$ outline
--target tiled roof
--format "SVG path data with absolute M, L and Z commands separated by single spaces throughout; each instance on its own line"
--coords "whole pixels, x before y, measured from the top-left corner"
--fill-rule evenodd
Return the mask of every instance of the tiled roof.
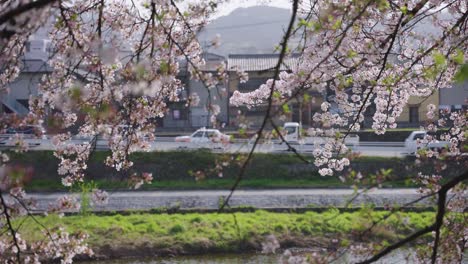
M 228 70 L 231 71 L 238 69 L 245 71 L 256 71 L 271 70 L 275 67 L 277 63 L 279 58 L 279 54 L 232 54 L 228 56 Z M 281 64 L 280 70 L 284 71 L 289 70 L 296 68 L 299 63 L 299 55 L 294 54 L 285 58 L 282 65 Z

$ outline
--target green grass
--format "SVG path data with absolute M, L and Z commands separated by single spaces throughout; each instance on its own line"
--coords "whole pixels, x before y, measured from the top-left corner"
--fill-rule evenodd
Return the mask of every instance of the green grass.
M 225 161 L 236 159 L 237 156 L 229 154 L 218 154 L 205 151 L 176 151 L 170 152 L 135 153 L 129 158 L 134 162 L 134 166 L 124 174 L 147 172 L 153 173 L 154 180 L 152 184 L 143 186 L 143 190 L 158 190 L 209 189 L 224 189 L 232 187 L 240 172 L 240 162 L 233 162 L 223 168 L 223 178 L 218 177 L 218 172 L 212 169 L 215 165 Z M 330 177 L 324 177 L 320 176 L 316 167 L 305 164 L 292 154 L 256 154 L 248 165 L 243 178 L 239 188 L 347 188 L 354 183 L 348 182 L 342 183 L 338 177 L 343 173 Z M 382 183 L 383 187 L 415 187 L 411 180 L 421 171 L 424 175 L 433 173 L 434 164 L 429 161 L 425 164 L 418 166 L 410 159 L 375 157 L 360 157 L 352 160 L 350 169 L 362 172 L 367 182 L 360 183 L 364 186 L 374 185 L 371 177 L 383 169 L 390 171 L 388 180 Z M 11 165 L 28 168 L 31 174 L 24 178 L 26 191 L 49 191 L 66 190 L 61 184 L 61 176 L 57 174 L 58 160 L 53 155 L 51 151 L 35 151 L 21 154 L 11 153 Z M 104 164 L 104 160 L 111 153 L 100 151 L 93 153 L 88 163 L 88 168 L 85 172 L 85 181 L 95 181 L 98 187 L 109 190 L 116 189 L 128 189 L 127 181 L 129 177 L 123 177 L 123 172 L 118 172 Z M 455 162 L 446 162 L 448 168 L 444 173 L 449 177 L 462 173 L 463 167 Z M 197 171 L 205 172 L 205 178 L 197 181 L 193 175 Z M 312 156 L 305 156 L 312 160 Z
M 360 232 L 367 229 L 372 222 L 383 218 L 389 212 L 365 209 L 355 212 L 340 212 L 336 209 L 320 213 L 315 212 L 297 213 L 275 213 L 258 210 L 250 213 L 214 213 L 202 214 L 198 213 L 176 214 L 138 214 L 122 215 L 118 214 L 105 216 L 89 215 L 83 216 L 77 215 L 60 218 L 55 215 L 37 217 L 39 221 L 49 228 L 62 227 L 68 232 L 75 233 L 83 231 L 89 234 L 88 244 L 97 252 L 101 254 L 108 254 L 123 249 L 142 253 L 140 248 L 151 248 L 153 253 L 162 252 L 171 252 L 175 254 L 210 252 L 235 252 L 239 250 L 249 250 L 258 249 L 265 236 L 269 234 L 275 234 L 281 243 L 287 242 L 291 245 L 301 245 L 313 238 L 323 239 L 327 237 L 338 238 L 344 243 L 348 243 Z M 378 242 L 391 242 L 428 225 L 434 220 L 434 212 L 404 212 L 392 215 L 380 225 L 377 226 L 372 236 L 366 236 L 363 240 Z M 22 225 L 20 231 L 23 238 L 37 240 L 43 239 L 42 229 L 29 218 Z M 17 220 L 16 225 L 23 221 Z

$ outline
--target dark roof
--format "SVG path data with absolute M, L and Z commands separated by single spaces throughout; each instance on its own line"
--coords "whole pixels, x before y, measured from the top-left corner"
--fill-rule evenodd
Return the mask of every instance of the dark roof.
M 203 59 L 206 61 L 210 60 L 223 61 L 225 60 L 225 57 L 224 56 L 209 52 L 204 52 L 202 55 Z
M 228 70 L 233 71 L 237 69 L 244 71 L 256 71 L 271 70 L 275 67 L 277 63 L 279 58 L 279 54 L 230 54 L 228 57 Z M 299 63 L 299 54 L 293 54 L 284 58 L 280 70 L 284 71 L 288 70 L 295 69 Z

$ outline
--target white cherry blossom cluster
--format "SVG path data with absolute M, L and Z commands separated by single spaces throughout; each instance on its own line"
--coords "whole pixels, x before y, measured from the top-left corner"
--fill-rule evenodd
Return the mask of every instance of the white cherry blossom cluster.
M 273 80 L 269 80 L 254 91 L 246 93 L 235 92 L 229 100 L 232 105 L 249 107 L 264 104 L 273 93 L 276 103 L 288 103 L 294 95 L 313 90 L 327 95 L 327 100 L 320 106 L 321 112 L 314 113 L 313 120 L 321 130 L 340 131 L 358 131 L 365 120 L 365 113 L 371 105 L 375 106 L 375 112 L 372 116 L 372 129 L 378 134 L 384 134 L 388 128 L 397 128 L 397 120 L 403 112 L 411 97 L 418 97 L 424 100 L 439 89 L 451 86 L 454 74 L 466 62 L 463 50 L 467 50 L 466 33 L 458 26 L 466 20 L 467 3 L 457 2 L 453 8 L 447 1 L 431 2 L 431 5 L 417 6 L 418 1 L 395 1 L 395 6 L 404 5 L 405 9 L 379 6 L 377 2 L 363 1 L 358 4 L 350 1 L 333 2 L 319 1 L 304 25 L 304 32 L 309 33 L 305 43 L 310 43 L 301 48 L 302 55 L 297 66 L 280 73 L 272 89 Z M 322 144 L 322 151 L 316 151 L 316 162 L 323 167 L 318 171 L 323 175 L 331 175 L 333 168 L 342 169 L 329 156 L 342 154 L 339 142 L 343 143 L 346 137 L 335 137 L 335 143 Z M 415 25 L 422 20 L 444 30 L 429 33 L 420 31 Z M 441 19 L 440 9 L 449 6 L 450 19 Z M 422 8 L 416 14 L 409 16 L 407 12 L 412 7 Z M 429 118 L 437 118 L 437 110 L 430 106 Z M 461 146 L 453 138 L 451 145 L 455 152 L 455 146 Z M 461 121 L 454 116 L 454 123 L 460 128 Z
M 139 189 L 143 184 L 151 184 L 153 180 L 153 176 L 152 173 L 145 172 L 140 175 L 136 173 L 133 173 L 130 178 L 130 184 L 131 188 L 135 189 Z

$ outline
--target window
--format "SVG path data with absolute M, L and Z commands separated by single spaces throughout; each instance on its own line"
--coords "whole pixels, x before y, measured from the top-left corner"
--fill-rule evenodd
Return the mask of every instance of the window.
M 46 41 L 46 52 L 52 54 L 50 53 L 54 53 L 55 52 L 55 48 L 50 41 Z
M 269 78 L 251 78 L 253 79 L 249 79 L 247 82 L 239 84 L 239 90 L 242 91 L 249 91 L 257 89 L 261 85 L 265 83 Z
M 175 109 L 172 109 L 172 118 L 175 120 L 187 120 L 187 116 L 188 116 L 186 107 L 181 106 L 183 107 L 175 107 Z
M 285 130 L 286 130 L 288 135 L 295 133 L 296 129 L 295 127 L 286 127 Z
M 29 41 L 28 40 L 25 44 L 25 50 L 26 52 L 30 52 L 31 50 L 31 42 Z
M 419 133 L 414 135 L 414 140 L 421 139 L 421 140 L 424 139 L 425 135 L 425 133 Z
M 203 137 L 203 133 L 205 133 L 203 131 L 199 131 L 195 133 L 195 135 L 194 133 L 192 137 L 200 138 Z
M 417 106 L 410 106 L 409 109 L 409 122 L 412 123 L 419 123 L 419 107 Z
M 173 119 L 178 120 L 180 119 L 180 110 L 176 109 L 174 110 L 173 111 Z

